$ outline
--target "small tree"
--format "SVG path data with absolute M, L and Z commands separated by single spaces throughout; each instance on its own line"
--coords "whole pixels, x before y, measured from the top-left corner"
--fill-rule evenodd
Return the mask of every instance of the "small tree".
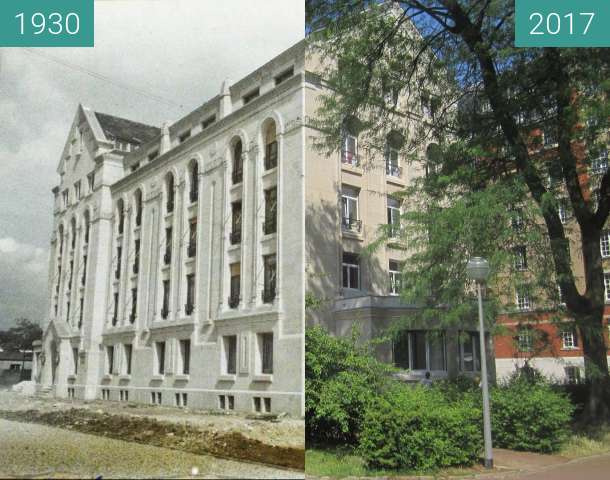
M 26 318 L 20 318 L 16 320 L 16 325 L 6 330 L 0 331 L 0 348 L 9 351 L 21 351 L 23 354 L 21 371 L 23 372 L 24 368 L 26 353 L 27 350 L 31 350 L 33 342 L 41 338 L 43 333 L 41 328 Z

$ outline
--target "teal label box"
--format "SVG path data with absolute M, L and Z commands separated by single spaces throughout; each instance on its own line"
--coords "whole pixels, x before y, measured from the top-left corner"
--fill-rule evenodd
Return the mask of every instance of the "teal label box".
M 515 0 L 515 47 L 610 47 L 610 0 Z
M 0 0 L 0 47 L 94 47 L 94 0 Z

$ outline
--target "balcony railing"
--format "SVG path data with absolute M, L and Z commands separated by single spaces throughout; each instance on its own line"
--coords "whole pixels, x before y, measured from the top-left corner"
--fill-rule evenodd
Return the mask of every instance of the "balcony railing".
M 241 243 L 241 231 L 235 231 L 230 233 L 230 243 L 233 245 Z
M 237 169 L 232 172 L 232 183 L 234 184 L 238 184 L 242 182 L 243 180 L 243 170 L 241 169 Z
M 237 308 L 240 302 L 239 294 L 231 294 L 228 298 L 228 303 L 229 307 L 233 309 Z
M 401 177 L 402 172 L 402 168 L 397 165 L 390 164 L 386 164 L 386 175 L 388 176 L 397 177 Z
M 275 300 L 276 294 L 275 287 L 267 287 L 263 289 L 262 294 L 262 299 L 263 303 L 271 303 Z
M 360 232 L 362 224 L 361 220 L 353 218 L 347 217 L 343 217 L 342 219 L 342 223 L 343 229 L 356 232 Z
M 165 265 L 169 265 L 171 261 L 171 251 L 166 251 L 164 255 L 163 260 Z
M 186 303 L 185 306 L 185 311 L 186 315 L 190 315 L 193 313 L 194 309 L 194 304 L 192 303 Z
M 341 160 L 343 164 L 352 165 L 350 166 L 356 167 L 360 165 L 360 160 L 358 155 L 354 152 L 343 150 L 341 153 Z
M 187 250 L 187 255 L 190 259 L 191 258 L 196 256 L 196 245 L 194 244 L 190 244 L 192 245 L 188 245 Z
M 263 224 L 263 231 L 265 235 L 276 233 L 277 229 L 277 218 L 275 217 L 271 217 L 273 218 L 266 219 Z
M 167 319 L 169 315 L 169 311 L 168 308 L 165 307 L 161 309 L 161 315 L 162 319 Z

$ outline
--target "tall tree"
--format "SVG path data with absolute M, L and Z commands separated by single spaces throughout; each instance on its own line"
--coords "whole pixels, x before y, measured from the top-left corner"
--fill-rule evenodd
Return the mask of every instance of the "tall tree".
M 33 341 L 41 339 L 43 333 L 40 327 L 29 320 L 24 318 L 20 318 L 15 321 L 16 325 L 6 330 L 0 331 L 0 348 L 9 351 L 14 351 L 31 350 Z
M 416 250 L 404 274 L 403 294 L 422 303 L 419 319 L 440 318 L 441 322 L 462 322 L 474 315 L 469 285 L 464 270 L 467 257 L 476 253 L 490 258 L 495 274 L 490 283 L 498 300 L 488 308 L 491 318 L 506 307 L 507 298 L 498 298 L 507 288 L 526 289 L 543 304 L 558 306 L 558 286 L 569 317 L 573 318 L 583 340 L 586 376 L 593 386 L 587 412 L 591 415 L 608 415 L 609 379 L 603 311 L 605 306 L 604 275 L 599 242 L 610 211 L 610 174 L 606 168 L 610 104 L 610 51 L 603 49 L 514 48 L 514 0 L 410 0 L 384 3 L 364 0 L 306 0 L 306 12 L 312 47 L 337 62 L 323 61 L 322 77 L 330 92 L 321 103 L 315 123 L 323 133 L 321 146 L 329 150 L 340 149 L 343 129 L 354 129 L 354 120 L 346 127 L 346 119 L 356 119 L 361 142 L 369 149 L 384 152 L 389 135 L 399 139 L 401 153 L 413 163 L 424 164 L 426 173 L 406 189 L 405 237 Z M 527 273 L 510 271 L 523 269 L 514 261 L 518 246 L 525 246 L 532 260 Z M 571 245 L 581 262 L 571 262 Z M 574 266 L 579 263 L 585 267 L 582 273 Z

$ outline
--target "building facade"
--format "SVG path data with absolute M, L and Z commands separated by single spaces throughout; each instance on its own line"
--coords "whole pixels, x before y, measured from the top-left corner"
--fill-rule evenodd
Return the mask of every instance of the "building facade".
M 304 413 L 304 296 L 305 215 L 304 41 L 232 85 L 225 81 L 219 94 L 175 123 L 158 128 L 100 113 L 79 105 L 58 169 L 60 181 L 54 191 L 54 219 L 49 272 L 49 316 L 36 364 L 39 383 L 59 396 L 268 413 L 286 412 L 297 417 Z

